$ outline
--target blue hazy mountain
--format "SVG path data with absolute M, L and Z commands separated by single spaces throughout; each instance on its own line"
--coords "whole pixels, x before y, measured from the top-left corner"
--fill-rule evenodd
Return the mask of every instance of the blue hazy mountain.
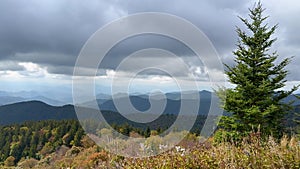
M 0 96 L 0 106 L 3 105 L 11 104 L 20 102 L 36 100 L 36 101 L 40 101 L 54 106 L 61 106 L 66 104 L 66 103 L 56 100 L 48 98 L 43 96 L 37 95 L 38 96 L 23 98 L 25 97 L 11 96 Z
M 164 98 L 162 97 L 162 93 L 154 94 L 156 93 L 148 94 L 142 94 L 138 93 L 129 95 L 125 93 L 118 93 L 113 96 L 113 99 L 106 94 L 100 95 L 98 93 L 97 98 L 98 105 L 101 110 L 114 111 L 118 111 L 116 107 L 114 102 L 120 102 L 124 108 L 128 102 L 125 101 L 129 98 L 130 100 L 130 104 L 136 109 L 143 112 L 147 111 L 151 107 L 150 98 L 155 106 L 155 102 L 161 102 Z M 180 107 L 181 101 L 185 101 L 187 104 L 191 104 L 191 106 L 194 106 L 193 103 L 197 96 L 196 94 L 199 94 L 200 106 L 198 112 L 199 114 L 206 115 L 209 111 L 211 103 L 212 96 L 216 97 L 215 94 L 209 91 L 204 90 L 202 91 L 191 91 L 175 92 L 165 93 L 164 96 L 166 99 L 166 105 L 165 109 L 163 113 L 168 114 L 178 114 Z M 291 95 L 282 101 L 286 103 L 294 101 L 293 105 L 300 105 L 300 100 L 293 95 Z M 86 102 L 82 106 L 97 109 L 96 105 L 92 105 L 91 102 Z M 130 109 L 124 110 L 123 114 L 131 114 Z M 214 107 L 215 111 L 219 107 Z M 154 114 L 158 112 L 156 112 L 150 112 Z
M 54 119 L 54 120 L 71 119 L 77 119 L 77 115 L 73 105 L 55 106 L 50 105 L 40 101 L 28 101 L 16 103 L 0 106 L 0 125 L 10 124 L 15 123 L 21 123 L 27 121 L 34 121 Z M 105 116 L 106 120 L 112 123 L 116 122 L 119 123 L 129 122 L 120 115 L 120 113 L 117 113 L 115 106 L 111 99 L 106 101 L 100 105 L 101 109 L 101 113 Z M 175 100 L 178 96 L 179 93 L 171 93 L 173 99 L 166 99 L 167 103 L 164 112 L 163 110 L 163 115 L 165 114 L 172 115 L 171 118 L 176 118 L 180 108 L 180 102 L 183 101 L 179 99 Z M 142 111 L 147 111 L 151 105 L 148 98 L 144 95 L 140 96 L 129 96 L 131 103 L 138 110 Z M 206 116 L 209 110 L 210 104 L 210 100 L 212 93 L 205 91 L 200 92 L 200 107 L 198 111 L 198 115 Z M 94 109 L 84 107 L 80 107 L 81 119 L 90 118 L 94 119 L 98 117 L 98 111 Z M 195 100 L 191 99 L 184 99 L 190 106 L 194 106 Z M 150 96 L 155 98 L 152 101 L 153 104 L 161 102 L 160 97 Z M 292 113 L 288 115 L 288 123 L 292 124 L 293 115 Z M 294 106 L 296 111 L 300 112 L 300 104 Z M 188 115 L 188 108 L 183 115 Z M 122 97 L 119 97 L 120 101 L 126 98 Z M 150 112 L 149 116 L 150 115 L 158 112 Z M 132 116 L 136 116 L 138 114 L 129 114 Z M 295 96 L 291 96 L 292 99 Z M 131 111 L 126 113 L 132 113 Z M 162 119 L 165 119 L 165 115 Z M 187 96 L 189 95 L 187 92 Z
M 55 106 L 61 106 L 67 104 L 68 102 L 61 101 L 49 98 L 49 97 L 44 96 L 40 93 L 35 91 L 26 91 L 10 92 L 0 91 L 0 105 L 4 105 L 21 102 L 34 100 L 39 101 Z
M 3 105 L 4 105 L 20 102 L 25 101 L 25 98 L 12 96 L 0 96 L 0 106 Z
M 24 91 L 12 92 L 0 91 L 0 105 L 4 105 L 9 104 L 16 103 L 24 101 L 29 101 L 34 100 L 41 101 L 48 104 L 55 106 L 61 106 L 67 104 L 72 104 L 72 94 L 66 91 L 59 94 L 59 96 L 53 96 L 55 93 L 48 92 L 42 93 L 35 91 Z M 146 110 L 147 105 L 149 104 L 147 100 L 149 100 L 149 95 L 153 100 L 161 99 L 161 93 L 155 94 L 157 93 L 131 93 L 130 96 L 133 103 L 135 107 L 140 110 Z M 169 100 L 181 101 L 181 98 L 192 98 L 196 91 L 184 91 L 182 92 L 173 92 L 165 93 L 165 97 Z M 98 105 L 103 105 L 103 108 L 109 108 L 109 110 L 115 110 L 113 105 L 111 104 L 112 96 L 111 94 L 98 93 L 96 96 Z M 203 90 L 199 92 L 202 101 L 210 100 L 212 92 Z M 295 100 L 294 105 L 300 105 L 300 100 L 293 95 L 291 95 L 286 98 L 283 101 L 287 103 L 288 102 Z M 118 93 L 113 95 L 114 99 L 118 99 L 128 97 L 128 93 Z M 98 108 L 94 106 L 88 100 L 84 104 L 85 107 Z M 140 103 L 143 105 L 136 105 Z M 172 101 L 169 101 L 171 105 Z M 142 106 L 145 105 L 145 108 Z M 141 98 L 145 100 L 141 100 Z
M 137 117 L 142 116 L 150 116 L 154 115 L 156 117 L 157 113 L 162 113 L 157 111 L 147 112 L 148 114 L 142 114 L 144 113 L 137 114 L 126 109 L 119 113 L 115 105 L 114 101 L 118 101 L 126 106 L 128 104 L 125 99 L 129 98 L 131 103 L 134 107 L 136 109 L 142 112 L 146 112 L 151 106 L 151 102 L 154 105 L 161 103 L 165 97 L 166 104 L 162 114 L 158 119 L 148 124 L 151 126 L 159 126 L 164 125 L 164 127 L 168 127 L 177 117 L 181 106 L 181 102 L 188 104 L 188 108 L 183 111 L 182 118 L 189 118 L 190 108 L 195 107 L 198 96 L 200 100 L 200 105 L 197 118 L 200 126 L 204 123 L 210 109 L 218 110 L 218 106 L 211 106 L 211 98 L 216 96 L 214 94 L 208 91 L 187 91 L 183 92 L 172 92 L 162 95 L 162 93 L 140 94 L 129 95 L 125 93 L 120 93 L 113 96 L 114 102 L 111 95 L 105 94 L 98 94 L 97 97 L 98 106 L 100 107 L 102 115 L 108 123 L 113 124 L 115 123 L 120 124 L 128 123 L 139 127 L 144 127 L 146 126 L 139 123 L 135 123 L 123 117 L 122 114 L 129 114 L 129 116 Z M 78 113 L 81 119 L 99 119 L 99 111 L 87 104 L 90 102 L 85 103 L 84 107 L 76 107 L 80 110 L 76 113 L 73 105 L 56 106 L 53 104 L 59 104 L 59 102 L 39 96 L 34 92 L 30 93 L 22 93 L 26 96 L 32 96 L 32 98 L 43 100 L 48 103 L 52 102 L 53 105 L 38 101 L 31 101 L 21 102 L 0 106 L 0 125 L 3 125 L 17 123 L 21 123 L 27 121 L 32 121 L 47 120 L 51 119 L 55 120 L 72 119 L 77 119 Z M 10 101 L 16 101 L 29 98 L 16 97 L 14 96 L 5 96 L 9 93 L 4 92 L 0 92 L 0 101 L 8 103 Z M 293 126 L 294 125 L 293 121 L 294 117 L 293 113 L 289 113 L 286 120 L 287 125 Z M 300 111 L 300 103 L 299 100 L 294 103 L 296 111 Z M 295 100 L 295 96 L 291 95 L 283 101 L 288 102 Z M 213 116 L 216 114 L 210 114 Z
M 166 99 L 166 103 L 165 108 L 162 114 L 178 114 L 181 106 L 181 102 L 183 102 L 191 107 L 196 105 L 197 100 L 200 100 L 200 103 L 198 111 L 198 115 L 207 115 L 209 111 L 211 103 L 212 93 L 208 91 L 201 91 L 197 93 L 193 91 L 187 91 L 180 93 L 181 92 L 166 93 L 165 95 Z M 151 106 L 150 99 L 151 99 L 153 105 L 158 105 L 158 103 L 163 101 L 164 97 L 160 94 L 156 94 L 158 95 L 153 94 L 150 96 L 145 94 L 139 95 L 134 95 L 118 94 L 113 100 L 111 99 L 104 102 L 101 100 L 97 102 L 101 110 L 115 111 L 116 112 L 118 111 L 116 107 L 115 102 L 121 103 L 124 108 L 128 102 L 125 101 L 129 98 L 131 103 L 133 107 L 139 111 L 144 112 L 148 110 Z M 127 111 L 126 109 L 121 113 L 128 114 L 133 113 L 128 109 Z M 162 112 L 149 112 L 153 114 L 161 113 Z M 189 114 L 188 109 L 185 113 L 185 114 Z M 198 98 L 197 96 L 198 93 Z
M 299 97 L 300 97 L 300 94 L 296 94 L 295 95 L 291 95 L 284 99 L 283 98 L 283 102 L 287 103 L 292 102 L 294 102 L 292 104 L 293 106 L 298 105 L 300 105 L 300 99 L 296 99 L 298 98 L 295 96 L 296 95 Z

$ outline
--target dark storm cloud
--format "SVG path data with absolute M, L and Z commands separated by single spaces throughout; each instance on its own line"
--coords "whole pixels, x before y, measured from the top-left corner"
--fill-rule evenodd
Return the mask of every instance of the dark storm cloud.
M 190 1 L 180 0 L 130 0 L 126 1 L 120 0 L 93 0 L 87 1 L 55 0 L 42 1 L 36 0 L 1 0 L 0 5 L 0 62 L 31 62 L 46 66 L 49 73 L 60 74 L 72 74 L 74 65 L 81 48 L 89 37 L 102 26 L 119 17 L 140 12 L 163 12 L 173 14 L 186 19 L 194 24 L 204 32 L 212 42 L 225 62 L 229 64 L 233 64 L 232 50 L 234 50 L 237 39 L 235 30 L 235 26 L 242 26 L 242 24 L 236 15 L 247 17 L 249 7 L 252 7 L 255 1 L 243 0 L 230 0 L 222 1 L 218 0 L 202 1 L 194 0 Z M 276 36 L 284 41 L 279 44 L 281 52 L 284 56 L 296 55 L 300 55 L 299 50 L 295 50 L 300 44 L 300 37 L 298 31 L 300 26 L 295 17 L 299 16 L 298 10 L 290 10 L 291 6 L 296 6 L 284 1 L 265 1 L 265 6 L 269 9 L 265 12 L 272 17 L 272 23 L 280 23 L 280 29 Z M 182 45 L 169 39 L 144 37 L 135 39 L 119 45 L 107 55 L 109 59 L 104 60 L 101 67 L 112 69 L 127 55 L 137 50 L 147 47 L 160 47 L 181 56 L 189 56 L 193 54 Z M 296 58 L 289 69 L 294 70 L 300 63 L 300 59 Z M 16 64 L 11 64 L 9 70 L 17 70 L 23 68 Z M 295 74 L 288 79 L 299 79 Z M 279 7 L 284 5 L 287 7 L 285 11 Z M 1 70 L 9 68 L 2 66 Z
M 227 43 L 229 38 L 232 33 L 231 26 L 221 26 L 228 29 L 221 32 L 216 30 L 222 20 L 230 22 L 226 23 L 231 25 L 231 16 L 227 19 L 218 19 L 224 7 L 230 9 L 233 1 L 226 3 L 219 3 L 215 1 L 209 3 L 205 2 L 195 1 L 188 3 L 184 1 L 114 1 L 98 1 L 94 0 L 86 2 L 78 1 L 45 1 L 31 0 L 27 1 L 23 0 L 19 1 L 3 0 L 0 6 L 0 23 L 5 26 L 0 29 L 0 59 L 5 60 L 29 61 L 41 64 L 62 65 L 66 65 L 70 66 L 74 65 L 76 57 L 86 40 L 99 28 L 110 21 L 119 17 L 124 12 L 133 13 L 150 11 L 165 12 L 177 15 L 186 18 L 208 33 L 212 30 L 211 36 L 217 42 L 220 49 L 225 48 L 221 46 L 231 44 Z M 238 7 L 244 3 L 234 3 Z M 226 37 L 218 37 L 225 32 Z M 178 49 L 176 45 L 173 49 Z M 225 11 L 224 13 L 231 14 Z
M 0 21 L 1 25 L 0 32 L 0 59 L 5 60 L 32 60 L 33 62 L 40 63 L 53 64 L 53 66 L 62 64 L 65 65 L 74 65 L 76 57 L 84 43 L 89 37 L 93 33 L 100 27 L 112 19 L 118 17 L 118 11 L 114 11 L 114 9 L 119 7 L 113 3 L 106 1 L 98 1 L 94 0 L 88 1 L 88 3 L 80 1 L 57 1 L 21 0 L 17 1 L 11 0 L 4 0 L 0 2 Z M 24 55 L 25 58 L 20 58 L 19 55 Z
M 178 56 L 183 56 L 181 57 L 190 56 L 194 56 L 195 54 L 192 50 L 181 42 L 175 39 L 170 38 L 165 36 L 152 34 L 143 34 L 145 35 L 140 35 L 131 37 L 124 40 L 119 43 L 118 43 L 107 53 L 99 67 L 103 69 L 113 69 L 117 67 L 123 59 L 137 51 L 145 49 L 153 48 L 157 48 L 165 50 L 170 52 Z M 142 57 L 149 58 L 160 57 L 162 56 L 157 56 L 154 54 L 150 56 L 144 56 Z M 160 61 L 161 62 L 163 61 L 163 57 Z M 144 63 L 146 68 L 147 63 Z M 134 68 L 134 64 L 133 63 L 132 68 Z
M 234 29 L 235 25 L 239 25 L 239 23 L 236 14 L 241 13 L 243 14 L 248 11 L 243 8 L 246 6 L 248 1 L 244 0 L 238 1 L 231 0 L 227 1 L 220 1 L 216 0 L 212 1 L 193 1 L 188 3 L 184 0 L 172 1 L 163 1 L 165 2 L 157 1 L 147 0 L 142 3 L 137 3 L 137 1 L 130 1 L 128 7 L 129 13 L 142 12 L 165 12 L 179 16 L 184 18 L 196 25 L 198 27 L 210 38 L 220 54 L 226 53 L 228 49 L 233 47 L 236 40 L 236 35 Z

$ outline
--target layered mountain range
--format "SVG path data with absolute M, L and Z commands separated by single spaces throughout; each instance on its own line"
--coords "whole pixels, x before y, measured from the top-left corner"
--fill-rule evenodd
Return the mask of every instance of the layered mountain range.
M 211 115 L 216 115 L 215 112 L 220 110 L 218 106 L 211 106 L 211 101 L 212 97 L 216 97 L 214 94 L 208 91 L 201 91 L 197 93 L 191 91 L 181 92 L 183 93 L 177 92 L 167 93 L 163 95 L 161 93 L 153 94 L 137 94 L 131 95 L 120 93 L 112 96 L 105 94 L 97 94 L 97 103 L 95 106 L 92 101 L 84 102 L 79 105 L 80 109 L 87 116 L 84 118 L 89 118 L 89 116 L 95 116 L 99 105 L 101 112 L 105 112 L 107 118 L 111 119 L 112 122 L 122 116 L 117 112 L 121 112 L 114 103 L 119 103 L 118 107 L 123 107 L 121 114 L 131 114 L 135 116 L 139 113 L 148 113 L 148 115 L 162 114 L 163 115 L 178 115 L 183 103 L 188 105 L 181 113 L 181 115 L 190 115 L 189 108 L 191 109 L 197 105 L 199 100 L 199 108 L 195 110 L 198 115 L 207 116 L 211 108 Z M 0 92 L 0 103 L 10 103 L 0 106 L 0 125 L 6 124 L 19 123 L 26 121 L 33 121 L 53 119 L 57 120 L 64 119 L 76 119 L 77 117 L 74 106 L 70 104 L 53 104 L 56 100 L 49 99 L 45 99 L 45 97 L 39 97 L 36 95 L 31 95 L 34 97 L 29 97 L 29 95 L 24 95 L 27 97 L 10 96 L 4 95 L 8 93 Z M 296 110 L 300 111 L 300 102 L 293 94 L 284 100 L 284 102 L 289 102 L 295 100 L 293 104 Z M 164 105 L 163 109 L 152 109 L 157 105 Z M 6 102 L 9 100 L 3 100 L 3 98 L 10 98 L 10 102 Z M 161 104 L 163 102 L 166 104 Z

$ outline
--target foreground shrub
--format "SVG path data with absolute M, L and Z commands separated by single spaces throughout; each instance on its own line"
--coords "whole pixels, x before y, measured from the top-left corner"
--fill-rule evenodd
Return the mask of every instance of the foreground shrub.
M 199 144 L 195 147 L 191 149 L 187 149 L 184 153 L 174 150 L 158 156 L 141 159 L 126 159 L 122 161 L 122 166 L 125 168 L 300 168 L 300 151 L 299 146 L 295 138 L 289 139 L 285 137 L 279 142 L 276 142 L 274 138 L 270 137 L 267 142 L 262 142 L 259 140 L 251 138 L 245 140 L 238 145 L 230 142 L 224 142 L 214 145 L 209 142 L 203 144 Z
M 44 166 L 35 165 L 35 168 L 77 168 L 134 168 L 156 168 L 158 169 L 163 168 L 167 169 L 172 168 L 205 168 L 209 169 L 214 168 L 263 168 L 293 168 L 297 169 L 300 168 L 300 149 L 298 140 L 295 138 L 284 137 L 279 141 L 270 136 L 267 140 L 262 140 L 254 134 L 248 137 L 244 138 L 238 144 L 233 142 L 221 142 L 217 144 L 211 139 L 203 143 L 201 143 L 193 139 L 193 146 L 186 146 L 187 141 L 166 152 L 159 155 L 145 158 L 135 158 L 123 157 L 112 154 L 100 149 L 96 146 L 84 149 L 75 156 L 71 158 L 65 156 Z

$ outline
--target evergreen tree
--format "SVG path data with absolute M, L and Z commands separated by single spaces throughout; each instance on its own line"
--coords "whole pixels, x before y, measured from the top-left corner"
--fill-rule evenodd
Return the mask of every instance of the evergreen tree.
M 300 133 L 300 106 L 297 106 L 294 111 L 293 114 L 293 119 L 292 119 L 294 124 L 296 125 L 292 127 L 294 128 L 292 129 L 294 133 L 295 132 L 299 137 Z M 300 96 L 297 96 L 295 95 L 297 99 L 300 99 Z
M 265 136 L 272 135 L 276 137 L 281 137 L 283 130 L 283 119 L 285 115 L 290 109 L 290 105 L 282 102 L 282 100 L 294 92 L 300 86 L 295 86 L 289 91 L 284 91 L 280 89 L 285 86 L 287 72 L 284 68 L 290 63 L 290 58 L 286 58 L 278 64 L 274 64 L 278 57 L 276 52 L 270 53 L 269 51 L 271 46 L 276 40 L 271 37 L 274 33 L 277 27 L 277 25 L 270 27 L 263 22 L 268 18 L 263 16 L 264 9 L 259 1 L 251 10 L 249 15 L 250 19 L 239 18 L 246 26 L 248 30 L 244 31 L 239 28 L 236 31 L 239 37 L 237 48 L 233 53 L 235 56 L 235 66 L 232 67 L 225 64 L 227 68 L 226 73 L 231 83 L 235 85 L 235 88 L 231 89 L 221 89 L 218 91 L 218 95 L 224 103 L 224 110 L 232 114 L 229 116 L 223 116 L 220 122 L 220 127 L 232 134 L 233 133 L 240 135 L 246 134 L 250 132 L 260 130 Z
M 144 133 L 144 136 L 147 137 L 145 138 L 150 137 L 151 131 L 150 127 L 148 125 Z

